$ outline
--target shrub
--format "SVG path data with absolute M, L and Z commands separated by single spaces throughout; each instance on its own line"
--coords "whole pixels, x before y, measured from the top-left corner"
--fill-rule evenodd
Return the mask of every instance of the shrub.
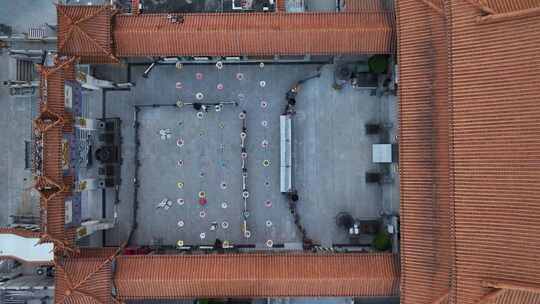
M 374 238 L 372 243 L 372 247 L 380 251 L 384 251 L 388 250 L 392 247 L 392 243 L 389 235 L 385 232 L 379 232 Z
M 371 57 L 370 57 L 368 61 L 370 72 L 379 74 L 386 73 L 388 64 L 388 57 L 385 55 L 375 55 Z

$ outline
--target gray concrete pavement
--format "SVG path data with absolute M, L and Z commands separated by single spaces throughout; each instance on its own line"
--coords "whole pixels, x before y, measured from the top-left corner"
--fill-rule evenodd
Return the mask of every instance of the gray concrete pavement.
M 135 244 L 149 244 L 158 239 L 165 244 L 174 244 L 179 238 L 190 244 L 212 244 L 215 238 L 263 247 L 266 240 L 271 239 L 276 243 L 297 243 L 301 241 L 287 208 L 286 201 L 279 191 L 279 117 L 285 106 L 284 93 L 297 81 L 316 72 L 317 65 L 267 65 L 262 69 L 256 65 L 226 65 L 221 71 L 212 65 L 191 66 L 178 70 L 173 66 L 158 66 L 146 80 L 141 77 L 143 66 L 133 68 L 133 76 L 138 85 L 129 92 L 107 92 L 107 117 L 122 117 L 123 155 L 120 218 L 119 226 L 106 234 L 109 244 L 120 242 L 126 238 L 130 227 L 133 198 L 133 117 L 132 106 L 136 104 L 173 103 L 179 98 L 187 102 L 195 100 L 196 92 L 204 93 L 203 101 L 236 100 L 241 104 L 238 108 L 225 108 L 220 113 L 210 112 L 202 119 L 197 119 L 193 108 L 175 109 L 146 109 L 141 112 L 141 187 L 139 221 Z M 371 163 L 371 144 L 381 141 L 378 137 L 366 137 L 364 123 L 389 119 L 395 103 L 391 98 L 371 96 L 370 92 L 346 87 L 339 92 L 332 89 L 334 66 L 324 66 L 322 77 L 307 82 L 298 97 L 298 113 L 295 118 L 294 147 L 297 152 L 295 176 L 301 199 L 299 206 L 301 217 L 310 237 L 326 246 L 348 242 L 347 235 L 335 227 L 334 218 L 339 211 L 346 211 L 360 219 L 376 219 L 385 206 L 395 204 L 383 201 L 383 192 L 388 191 L 394 193 L 398 187 L 394 185 L 385 190 L 376 185 L 365 185 L 364 172 L 377 166 Z M 248 222 L 254 236 L 247 241 L 240 233 L 241 216 L 239 150 L 239 121 L 237 117 L 241 109 L 248 111 L 248 136 L 250 201 L 249 206 L 251 214 Z M 175 202 L 170 210 L 156 210 L 156 206 L 165 197 Z M 230 223 L 227 230 L 210 231 L 209 226 L 213 221 Z M 203 208 L 197 202 L 197 192 L 206 191 L 209 201 Z M 171 128 L 172 139 L 160 140 L 159 130 Z M 186 141 L 182 149 L 176 146 L 178 137 Z M 266 138 L 270 146 L 264 150 L 260 144 Z M 266 168 L 261 165 L 264 159 L 270 160 L 271 166 Z M 265 200 L 272 200 L 272 208 L 264 207 Z M 185 199 L 183 207 L 176 204 L 177 198 Z M 185 221 L 182 229 L 176 228 L 179 220 Z M 228 201 L 228 209 L 220 208 L 223 201 Z M 270 105 L 266 108 L 260 108 L 263 100 Z M 244 74 L 242 81 L 235 78 L 238 73 Z M 185 184 L 182 189 L 177 188 L 178 180 Z M 177 163 L 181 158 L 185 165 L 178 168 Z M 220 182 L 227 183 L 227 189 L 221 189 Z M 272 221 L 273 227 L 266 227 L 266 220 Z M 200 219 L 199 212 L 206 211 L 205 217 Z M 202 80 L 197 80 L 196 73 L 202 73 Z M 268 121 L 268 127 L 262 127 L 262 121 Z M 260 81 L 266 81 L 265 87 L 260 87 Z M 206 234 L 205 239 L 199 239 L 202 232 Z M 218 84 L 224 85 L 222 91 L 217 88 Z M 224 123 L 224 129 L 219 128 L 219 122 Z M 109 199 L 108 214 L 112 213 Z M 181 90 L 175 87 L 181 82 Z
M 36 115 L 37 96 L 25 97 L 13 97 L 9 95 L 9 88 L 0 85 L 0 102 L 4 111 L 0 111 L 0 127 L 2 131 L 0 138 L 0 172 L 5 173 L 0 176 L 0 204 L 1 208 L 0 215 L 0 225 L 6 225 L 11 223 L 10 215 L 39 215 L 38 197 L 36 193 L 30 190 L 33 181 L 30 170 L 25 167 L 25 141 L 31 141 L 32 120 Z M 47 1 L 27 0 L 14 1 L 0 0 L 0 23 L 12 26 L 14 34 L 25 33 L 30 25 L 41 25 L 45 23 L 56 24 L 56 11 L 54 5 Z M 5 50 L 0 50 L 0 81 L 15 80 L 15 66 Z M 9 46 L 13 49 L 54 49 L 54 45 L 40 42 L 12 42 Z
M 348 212 L 355 218 L 368 220 L 378 218 L 382 203 L 382 190 L 380 186 L 364 183 L 365 172 L 377 168 L 371 161 L 371 144 L 380 142 L 379 136 L 366 136 L 364 125 L 369 122 L 377 122 L 381 120 L 381 98 L 374 96 L 367 90 L 356 90 L 347 85 L 339 92 L 332 88 L 334 66 L 325 66 L 321 78 L 311 80 L 305 84 L 297 99 L 297 114 L 295 120 L 295 142 L 297 161 L 295 175 L 301 202 L 299 210 L 306 228 L 324 246 L 330 246 L 337 243 L 348 243 L 348 236 L 335 226 L 335 215 L 340 212 Z
M 32 120 L 35 115 L 35 97 L 13 97 L 9 95 L 9 89 L 4 86 L 0 86 L 0 102 L 2 105 L 2 111 L 0 111 L 0 130 L 2 130 L 2 136 L 0 136 L 0 170 L 3 174 L 0 177 L 0 216 L 0 225 L 6 225 L 11 223 L 10 215 L 38 215 L 37 197 L 35 192 L 30 190 L 33 181 L 31 175 L 31 171 L 25 167 L 25 141 L 31 141 L 31 128 Z M 0 76 L 0 81 L 8 79 L 12 71 L 13 66 L 9 65 L 9 58 L 6 52 L 0 55 Z
M 0 23 L 6 24 L 12 26 L 14 33 L 22 33 L 27 32 L 29 25 L 41 25 L 45 23 L 56 25 L 56 9 L 51 1 L 31 0 L 19 0 L 15 1 L 9 0 L 0 0 Z

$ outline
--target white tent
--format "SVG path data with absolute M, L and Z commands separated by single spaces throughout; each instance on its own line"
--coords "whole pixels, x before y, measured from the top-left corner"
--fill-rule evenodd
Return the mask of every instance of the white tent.
M 14 258 L 28 262 L 49 263 L 53 261 L 53 243 L 47 243 L 38 245 L 39 238 L 26 238 L 13 234 L 0 234 L 0 259 L 5 258 Z

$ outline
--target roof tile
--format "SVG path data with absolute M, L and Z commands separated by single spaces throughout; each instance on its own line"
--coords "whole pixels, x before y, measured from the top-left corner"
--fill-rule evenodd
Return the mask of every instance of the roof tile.
M 228 13 L 218 14 L 185 14 L 183 23 L 171 23 L 164 14 L 122 15 L 116 17 L 114 32 L 116 55 L 120 57 L 151 56 L 204 55 L 208 56 L 247 55 L 302 55 L 357 54 L 392 53 L 394 46 L 393 13 L 388 11 L 382 12 L 330 13 L 263 13 L 241 14 Z
M 200 297 L 271 297 L 294 296 L 392 296 L 398 295 L 399 285 L 399 264 L 397 256 L 389 254 L 334 254 L 326 255 L 304 254 L 227 254 L 219 255 L 165 256 L 161 255 L 137 256 L 121 256 L 117 258 L 115 282 L 120 300 L 145 299 L 170 299 Z

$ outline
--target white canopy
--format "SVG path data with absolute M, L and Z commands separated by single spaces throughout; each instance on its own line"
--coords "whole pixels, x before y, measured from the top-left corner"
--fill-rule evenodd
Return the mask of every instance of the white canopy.
M 49 243 L 37 245 L 39 240 L 38 238 L 26 238 L 13 234 L 0 234 L 0 259 L 8 257 L 18 259 L 29 262 L 37 262 L 48 263 L 53 261 L 53 244 Z

